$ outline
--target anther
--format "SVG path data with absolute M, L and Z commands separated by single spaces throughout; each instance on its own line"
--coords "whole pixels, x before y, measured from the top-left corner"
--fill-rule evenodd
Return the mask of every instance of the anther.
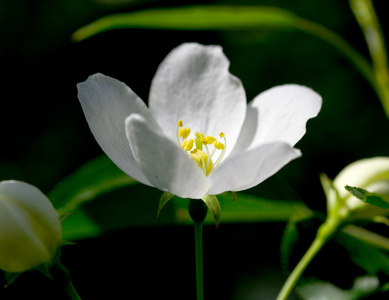
M 194 141 L 195 140 L 191 139 L 188 141 L 187 142 L 184 149 L 185 151 L 189 151 L 193 148 L 194 142 Z
M 190 129 L 187 127 L 182 127 L 179 131 L 179 136 L 183 138 L 184 139 L 185 139 L 189 136 L 190 132 Z
M 213 144 L 216 140 L 217 139 L 211 136 L 207 136 L 204 138 L 208 144 Z
M 208 158 L 206 154 L 201 150 L 194 148 L 190 153 L 190 157 L 195 160 L 200 167 L 202 167 L 205 162 L 206 162 Z
M 217 141 L 217 142 L 214 143 L 214 147 L 219 150 L 224 150 L 224 148 L 225 148 L 223 143 Z
M 187 140 L 183 141 L 181 144 L 181 148 L 184 149 L 185 149 L 186 146 L 188 142 Z
M 210 172 L 218 166 L 222 160 L 226 151 L 227 146 L 227 142 L 224 133 L 220 132 L 219 136 L 224 140 L 224 143 L 217 141 L 216 137 L 210 136 L 206 136 L 202 133 L 197 131 L 194 132 L 194 137 L 187 140 L 191 132 L 190 128 L 186 127 L 183 127 L 183 120 L 178 120 L 177 125 L 176 134 L 178 143 L 183 150 L 188 152 L 189 157 L 195 161 L 203 171 L 206 177 Z M 219 155 L 215 162 L 214 162 L 212 158 L 214 155 L 216 150 L 221 150 Z M 211 154 L 208 145 L 213 145 L 213 149 Z M 196 147 L 193 149 L 194 145 Z

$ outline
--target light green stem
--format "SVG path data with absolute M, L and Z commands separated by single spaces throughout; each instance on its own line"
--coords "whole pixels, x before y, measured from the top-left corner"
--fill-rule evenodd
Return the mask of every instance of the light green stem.
M 203 223 L 201 222 L 194 222 L 195 236 L 195 249 L 196 271 L 196 284 L 197 296 L 197 300 L 203 300 L 204 298 L 203 283 L 203 259 L 202 238 L 202 233 Z
M 371 0 L 349 0 L 351 8 L 363 32 L 369 50 L 373 65 L 374 79 L 374 86 L 386 112 L 386 113 L 389 118 L 389 75 L 387 55 L 384 38 L 378 18 L 376 14 Z
M 379 248 L 389 251 L 389 238 L 385 237 L 361 227 L 354 225 L 349 225 L 344 228 L 343 228 L 342 232 L 348 234 L 348 235 L 356 238 L 364 242 L 372 245 Z
M 72 300 L 81 300 L 81 299 L 75 289 L 71 281 L 69 272 L 66 267 L 65 267 L 61 264 L 59 264 L 55 269 L 53 273 L 52 274 L 54 280 L 58 285 L 63 286 L 63 287 L 69 296 Z
M 65 289 L 68 294 L 72 300 L 81 300 L 81 299 L 77 293 L 71 281 L 69 281 L 67 285 L 66 284 Z
M 285 299 L 289 296 L 297 282 L 306 268 L 313 258 L 321 249 L 325 242 L 323 239 L 316 237 L 314 241 L 303 257 L 299 262 L 287 279 L 278 295 L 277 300 L 281 300 Z
M 318 230 L 317 234 L 315 239 L 309 248 L 287 279 L 279 293 L 276 300 L 283 300 L 287 299 L 290 294 L 306 268 L 323 246 L 332 236 L 339 227 L 340 223 L 340 219 L 336 218 L 328 218 L 325 223 L 322 224 Z

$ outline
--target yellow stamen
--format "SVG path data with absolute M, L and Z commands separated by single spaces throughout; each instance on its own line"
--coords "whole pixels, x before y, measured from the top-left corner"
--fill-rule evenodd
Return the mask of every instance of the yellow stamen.
M 196 161 L 201 168 L 202 166 L 202 161 L 206 162 L 207 160 L 207 156 L 203 151 L 198 149 L 195 149 L 190 152 L 190 157 Z
M 204 151 L 197 149 L 195 149 L 190 152 L 190 156 L 204 171 L 207 177 L 213 168 L 213 165 L 212 160 L 208 159 L 208 158 L 207 154 L 203 152 Z
M 217 141 L 216 137 L 210 136 L 206 136 L 202 133 L 197 131 L 194 132 L 194 138 L 186 140 L 189 136 L 191 132 L 190 128 L 186 127 L 183 127 L 183 121 L 179 120 L 177 124 L 177 128 L 176 132 L 177 138 L 178 143 L 184 151 L 188 152 L 189 157 L 194 160 L 197 164 L 203 171 L 206 177 L 208 176 L 212 170 L 216 168 L 219 165 L 223 158 L 227 147 L 226 140 L 224 133 L 222 131 L 219 136 L 224 139 L 224 143 Z M 212 158 L 216 151 L 219 150 L 219 155 L 215 162 L 214 162 Z M 210 154 L 209 147 L 208 145 L 213 145 L 214 149 L 212 150 L 212 154 Z M 205 148 L 203 152 L 203 147 Z M 195 144 L 195 148 L 193 148 Z
M 219 135 L 220 137 L 224 139 L 224 143 L 223 148 L 219 156 L 216 161 L 214 166 L 215 168 L 219 165 L 223 158 L 226 151 L 227 143 L 224 133 L 221 132 Z M 216 146 L 215 147 L 216 149 Z
M 191 139 L 188 141 L 187 142 L 184 149 L 185 151 L 189 151 L 193 148 L 194 142 L 194 141 L 195 140 Z
M 204 138 L 208 144 L 213 144 L 216 140 L 217 139 L 211 136 L 207 136 Z
M 211 161 L 211 157 L 209 152 L 209 148 L 208 148 L 207 144 L 204 144 L 206 152 L 207 158 L 209 158 L 206 163 L 205 169 L 208 169 L 209 164 Z
M 197 149 L 195 149 L 190 152 L 190 153 L 194 155 L 197 155 L 203 158 L 205 162 L 207 160 L 207 156 L 206 153 L 201 150 Z
M 181 146 L 181 148 L 185 150 L 185 148 L 188 142 L 186 139 L 184 142 L 182 142 L 180 146 Z
M 187 127 L 182 127 L 179 131 L 179 136 L 183 138 L 184 140 L 188 137 L 190 133 L 190 129 Z
M 217 141 L 217 142 L 214 143 L 214 147 L 219 150 L 224 150 L 225 146 L 224 148 L 224 144 L 222 144 L 222 143 Z
M 213 168 L 213 164 L 211 159 L 210 162 L 206 168 L 206 176 L 210 175 L 209 174 L 212 170 Z

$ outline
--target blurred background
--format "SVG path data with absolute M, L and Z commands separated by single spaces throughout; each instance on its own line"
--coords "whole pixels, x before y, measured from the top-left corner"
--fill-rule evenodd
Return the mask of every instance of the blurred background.
M 325 172 L 332 179 L 349 163 L 362 158 L 387 155 L 389 147 L 387 136 L 389 124 L 378 98 L 371 87 L 357 71 L 325 42 L 296 30 L 177 31 L 169 30 L 125 29 L 106 32 L 75 44 L 70 38 L 73 32 L 100 17 L 113 13 L 182 5 L 182 1 L 134 0 L 1 0 L 0 5 L 0 29 L 1 111 L 0 180 L 15 179 L 34 184 L 46 193 L 59 181 L 102 152 L 89 130 L 77 98 L 76 84 L 98 71 L 127 83 L 146 103 L 151 81 L 160 62 L 175 47 L 185 42 L 221 45 L 231 63 L 230 72 L 242 80 L 249 101 L 267 88 L 286 83 L 296 83 L 311 87 L 323 97 L 323 107 L 318 117 L 309 121 L 307 135 L 295 146 L 302 150 L 303 156 L 285 167 L 276 175 L 289 184 L 301 200 L 310 208 L 320 213 L 325 213 L 325 201 L 318 175 Z M 62 262 L 70 271 L 74 284 L 82 299 L 120 299 L 143 298 L 195 299 L 193 227 L 161 225 L 111 230 L 99 238 L 78 240 L 76 245 L 63 247 Z M 274 299 L 285 279 L 280 263 L 279 247 L 285 226 L 284 222 L 238 224 L 223 224 L 217 230 L 212 226 L 204 227 L 204 274 L 206 299 Z M 346 1 L 276 0 L 233 0 L 207 1 L 185 1 L 189 4 L 259 5 L 282 8 L 322 25 L 339 34 L 367 58 L 368 52 L 362 33 Z M 334 282 L 342 288 L 349 289 L 355 276 L 364 273 L 347 260 L 347 252 L 332 241 L 315 259 L 305 274 Z M 49 299 L 62 299 L 57 286 L 37 272 L 24 274 L 10 286 L 0 292 L 4 299 L 23 299 L 27 290 L 30 298 Z M 312 241 L 319 222 L 314 220 L 303 225 L 299 246 L 292 257 L 291 264 L 296 263 Z M 126 187 L 101 199 L 100 214 L 109 213 L 109 198 L 120 197 L 136 204 L 138 191 Z M 385 35 L 389 27 L 382 1 L 375 1 L 375 7 Z M 156 189 L 142 187 L 143 199 L 159 199 L 161 193 Z

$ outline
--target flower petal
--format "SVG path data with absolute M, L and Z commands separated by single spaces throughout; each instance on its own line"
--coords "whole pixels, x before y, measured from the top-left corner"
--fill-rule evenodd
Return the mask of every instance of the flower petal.
M 123 83 L 117 80 L 102 74 L 94 74 L 85 81 L 77 85 L 78 91 L 78 96 L 88 123 L 93 134 L 98 143 L 103 150 L 116 165 L 131 177 L 149 186 L 150 184 L 136 164 L 129 144 L 125 132 L 125 119 L 132 113 L 137 113 L 143 116 L 153 125 L 158 126 L 144 102 L 128 87 Z
M 201 169 L 180 147 L 165 136 L 160 130 L 156 130 L 150 126 L 144 117 L 137 114 L 133 114 L 126 119 L 126 133 L 132 149 L 136 162 L 150 183 L 154 186 L 166 192 L 169 192 L 182 198 L 188 198 L 199 199 L 206 195 L 209 189 L 209 181 Z
M 245 92 L 240 80 L 228 72 L 229 62 L 219 46 L 205 46 L 194 43 L 188 43 L 175 48 L 160 65 L 152 82 L 150 93 L 149 106 L 152 113 L 169 138 L 174 140 L 178 120 L 183 120 L 184 125 L 194 130 L 202 132 L 206 135 L 217 136 L 220 132 L 224 132 L 230 147 L 227 151 L 226 156 L 230 152 L 235 144 L 245 117 L 246 109 L 246 101 Z
M 210 174 L 211 186 L 209 194 L 219 194 L 228 191 L 238 191 L 247 189 L 257 185 L 274 174 L 289 162 L 302 155 L 300 151 L 283 142 L 276 142 L 259 146 L 246 152 L 243 152 L 233 156 L 228 157 L 221 165 Z
M 317 115 L 320 110 L 322 102 L 321 96 L 308 87 L 292 84 L 285 85 L 274 87 L 258 95 L 254 100 L 249 103 L 244 124 L 234 153 L 237 153 L 246 149 L 252 149 L 258 145 L 276 141 L 284 141 L 292 146 L 297 143 L 306 132 L 306 122 Z

